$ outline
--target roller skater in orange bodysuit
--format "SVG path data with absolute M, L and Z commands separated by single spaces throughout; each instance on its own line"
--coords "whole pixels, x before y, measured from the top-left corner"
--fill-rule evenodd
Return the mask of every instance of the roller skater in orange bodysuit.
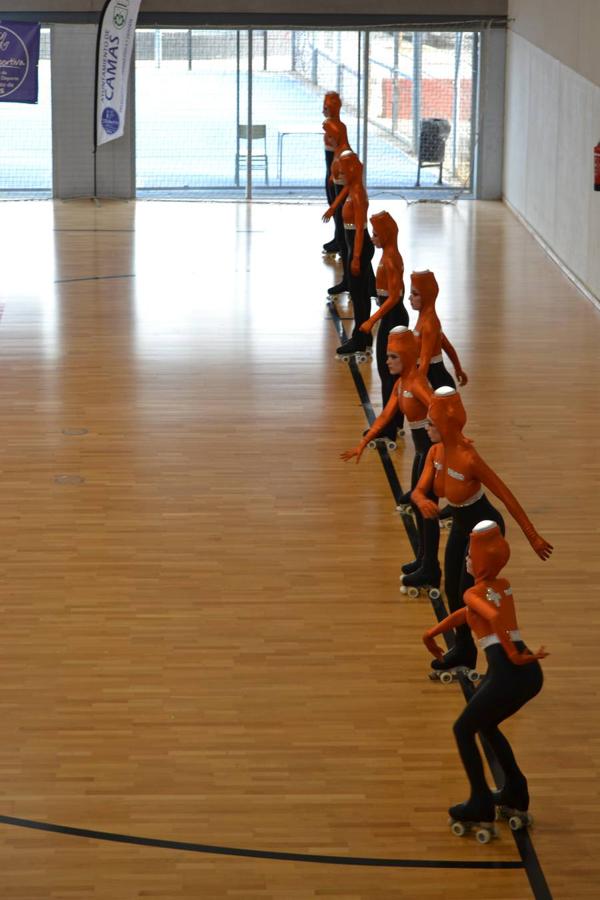
M 467 375 L 462 369 L 457 353 L 442 331 L 441 324 L 435 310 L 435 303 L 439 290 L 433 271 L 426 270 L 421 272 L 413 272 L 411 276 L 411 292 L 409 298 L 412 308 L 419 311 L 418 319 L 413 331 L 420 343 L 419 350 L 419 364 L 434 389 L 444 385 L 455 387 L 455 382 L 444 366 L 442 350 L 449 356 L 454 366 L 460 386 L 467 385 Z
M 388 336 L 391 330 L 397 326 L 408 326 L 408 313 L 403 303 L 404 291 L 404 264 L 397 245 L 398 227 L 395 221 L 388 212 L 384 211 L 369 217 L 373 230 L 372 237 L 374 245 L 382 248 L 383 252 L 376 273 L 376 289 L 379 308 L 360 328 L 361 332 L 370 334 L 375 324 L 380 321 L 376 342 L 376 360 L 381 383 L 383 408 L 387 404 L 392 392 L 396 378 L 389 370 L 386 358 L 388 346 Z M 402 432 L 403 424 L 403 415 L 400 411 L 380 435 L 395 443 L 398 431 Z
M 481 519 L 489 519 L 498 523 L 502 533 L 505 529 L 502 516 L 489 501 L 483 490 L 483 486 L 489 488 L 505 505 L 520 526 L 535 552 L 544 560 L 551 555 L 553 547 L 538 534 L 522 507 L 509 489 L 479 455 L 470 440 L 461 433 L 467 417 L 457 390 L 444 386 L 435 391 L 427 413 L 430 422 L 429 435 L 434 444 L 428 454 L 421 477 L 412 493 L 412 498 L 424 517 L 431 518 L 438 516 L 438 507 L 427 496 L 432 490 L 437 497 L 446 497 L 452 512 L 452 526 L 446 547 L 444 567 L 445 587 L 450 611 L 454 612 L 462 607 L 464 592 L 474 584 L 466 569 L 466 555 L 470 532 Z M 446 670 L 454 671 L 458 668 L 474 669 L 477 652 L 467 625 L 456 629 L 456 645 L 441 659 L 433 660 L 432 669 L 439 674 Z
M 449 808 L 453 832 L 460 836 L 473 825 L 477 826 L 477 840 L 486 843 L 494 833 L 495 804 L 499 806 L 501 816 L 508 818 L 511 829 L 516 830 L 531 823 L 527 780 L 519 768 L 510 745 L 498 728 L 500 723 L 510 717 L 541 690 L 543 679 L 542 671 L 538 661 L 547 655 L 543 647 L 534 655 L 525 647 L 518 629 L 511 586 L 506 579 L 497 577 L 510 557 L 510 549 L 496 522 L 485 520 L 475 525 L 471 533 L 467 566 L 475 584 L 463 595 L 466 607 L 459 609 L 424 634 L 423 642 L 437 659 L 443 658 L 443 651 L 435 642 L 434 637 L 455 628 L 470 627 L 487 657 L 488 669 L 482 682 L 455 723 L 454 732 L 460 754 L 472 791 L 468 801 Z M 503 770 L 505 779 L 502 789 L 496 793 L 489 789 L 475 738 L 478 733 L 487 740 Z
M 417 344 L 412 332 L 403 326 L 397 326 L 389 333 L 387 358 L 390 372 L 398 377 L 386 407 L 365 434 L 357 447 L 342 454 L 341 459 L 348 460 L 355 457 L 358 462 L 366 446 L 385 430 L 401 409 L 404 413 L 412 436 L 415 449 L 411 478 L 412 488 L 417 482 L 431 444 L 425 429 L 427 409 L 432 395 L 430 385 L 417 367 Z M 419 540 L 416 560 L 402 567 L 404 574 L 402 578 L 404 590 L 424 588 L 433 596 L 439 596 L 441 573 L 437 557 L 439 544 L 439 527 L 435 520 L 425 520 L 415 506 L 415 511 Z M 432 501 L 436 498 L 431 492 L 427 495 Z
M 329 119 L 333 122 L 340 122 L 340 114 L 342 102 L 338 92 L 330 91 L 325 94 L 323 104 L 323 116 Z M 331 166 L 333 159 L 335 148 L 329 144 L 327 134 L 324 138 L 325 150 L 326 173 L 325 180 L 325 190 L 329 206 L 335 201 L 335 191 L 334 186 L 330 178 L 331 172 Z M 327 254 L 334 254 L 342 251 L 343 247 L 338 242 L 337 235 L 330 241 L 326 242 L 323 246 L 323 252 Z
M 348 251 L 348 266 L 349 290 L 352 297 L 355 323 L 351 339 L 335 350 L 339 357 L 348 359 L 350 355 L 363 354 L 372 344 L 372 336 L 361 333 L 360 326 L 369 318 L 371 303 L 371 291 L 374 287 L 375 281 L 371 263 L 374 252 L 374 248 L 366 226 L 367 221 L 368 199 L 363 182 L 363 165 L 352 151 L 343 151 L 339 158 L 339 166 L 347 184 L 324 215 L 323 220 L 327 222 L 343 202 L 342 215 Z
M 332 119 L 325 119 L 323 123 L 324 136 L 326 145 L 333 150 L 333 157 L 331 162 L 329 183 L 333 187 L 332 198 L 332 203 L 345 186 L 345 181 L 339 163 L 339 157 L 344 150 L 352 151 L 348 142 L 346 127 L 341 121 Z M 343 274 L 341 281 L 328 289 L 329 296 L 335 296 L 348 290 L 348 254 L 341 206 L 337 206 L 334 213 L 336 246 L 342 262 Z

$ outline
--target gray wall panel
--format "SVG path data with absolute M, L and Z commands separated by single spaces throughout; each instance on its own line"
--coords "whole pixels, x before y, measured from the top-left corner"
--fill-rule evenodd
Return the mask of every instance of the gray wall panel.
M 94 65 L 97 29 L 92 25 L 57 25 L 52 28 L 51 46 L 52 54 L 52 114 L 54 193 L 60 199 L 93 195 L 93 131 Z
M 94 110 L 96 25 L 54 25 L 52 29 L 52 93 L 53 167 L 54 195 L 62 199 L 94 196 L 93 114 Z M 134 93 L 130 85 L 128 111 L 124 136 L 98 149 L 96 162 L 97 180 L 96 196 L 110 198 L 130 198 L 135 194 L 134 175 L 134 134 L 132 114 Z
M 504 107 L 506 44 L 506 31 L 502 29 L 486 29 L 482 36 L 480 78 L 480 100 L 478 122 L 478 144 L 475 195 L 478 199 L 489 200 L 498 200 L 502 198 L 503 159 L 504 145 Z
M 321 0 L 144 0 L 142 9 L 144 13 L 245 12 L 285 13 L 344 14 L 365 14 L 365 4 L 356 0 L 329 0 L 325 11 Z M 503 15 L 507 13 L 508 0 L 430 0 L 425 4 L 420 0 L 378 0 L 377 14 L 393 13 L 400 15 Z M 100 11 L 104 0 L 21 0 L 17 2 L 9 0 L 0 0 L 0 12 L 33 12 L 42 11 L 59 13 L 63 12 L 86 13 Z

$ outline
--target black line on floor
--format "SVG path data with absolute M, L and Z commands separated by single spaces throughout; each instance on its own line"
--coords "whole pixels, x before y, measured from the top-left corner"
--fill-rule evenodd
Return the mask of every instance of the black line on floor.
M 523 869 L 523 863 L 519 861 L 443 860 L 431 860 L 341 856 L 269 851 L 158 839 L 72 827 L 9 816 L 0 815 L 0 824 L 96 840 L 207 854 L 323 864 L 370 867 L 402 868 L 473 869 Z
M 73 283 L 91 281 L 116 280 L 123 279 L 132 279 L 136 277 L 134 274 L 122 274 L 118 275 L 94 276 L 59 279 L 54 280 L 54 284 Z
M 515 832 L 511 831 L 529 881 L 535 900 L 552 900 L 552 896 L 537 856 L 528 829 L 523 829 Z M 370 425 L 376 419 L 366 386 L 353 358 L 349 364 L 359 397 Z M 399 483 L 395 469 L 385 448 L 378 447 L 380 455 L 394 498 L 397 502 Z M 489 746 L 483 739 L 482 743 L 487 760 L 497 785 L 503 784 L 503 772 Z M 348 339 L 334 303 L 329 301 L 328 305 L 331 318 L 341 342 Z M 413 549 L 416 550 L 416 532 L 411 516 L 401 516 Z M 459 679 L 465 699 L 468 701 L 476 688 L 462 673 Z M 431 601 L 437 620 L 441 621 L 448 613 L 441 599 Z M 443 635 L 448 646 L 453 645 L 453 634 Z M 390 468 L 393 473 L 392 478 L 388 473 Z

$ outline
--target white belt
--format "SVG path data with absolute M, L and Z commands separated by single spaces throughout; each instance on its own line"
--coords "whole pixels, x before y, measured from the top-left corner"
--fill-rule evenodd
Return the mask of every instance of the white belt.
M 413 430 L 422 429 L 426 428 L 428 423 L 428 419 L 425 419 L 417 421 L 408 421 L 409 428 Z
M 480 487 L 478 491 L 464 502 L 462 503 L 449 503 L 452 507 L 462 508 L 470 506 L 477 502 L 484 495 L 483 487 Z
M 439 363 L 443 361 L 443 357 L 441 353 L 430 359 L 430 364 L 437 363 Z M 417 361 L 418 365 L 420 362 L 420 357 Z M 412 332 L 416 335 L 417 335 L 417 332 Z
M 499 636 L 496 634 L 491 634 L 477 640 L 477 642 L 480 649 L 483 650 L 492 645 L 501 643 Z M 513 642 L 522 641 L 520 630 L 509 630 L 508 635 Z
M 377 294 L 379 297 L 386 298 L 390 295 L 389 294 L 387 290 L 379 288 L 377 288 Z
M 338 178 L 333 178 L 333 183 L 337 185 L 343 186 L 347 183 L 346 182 L 344 179 Z
M 348 224 L 344 223 L 344 226 L 343 226 L 345 230 L 356 230 L 356 225 L 352 224 Z

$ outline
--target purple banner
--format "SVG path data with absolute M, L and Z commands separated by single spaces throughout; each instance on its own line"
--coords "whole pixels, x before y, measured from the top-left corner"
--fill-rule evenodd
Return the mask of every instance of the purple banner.
M 40 24 L 0 21 L 0 102 L 38 103 L 38 68 L 40 37 Z

